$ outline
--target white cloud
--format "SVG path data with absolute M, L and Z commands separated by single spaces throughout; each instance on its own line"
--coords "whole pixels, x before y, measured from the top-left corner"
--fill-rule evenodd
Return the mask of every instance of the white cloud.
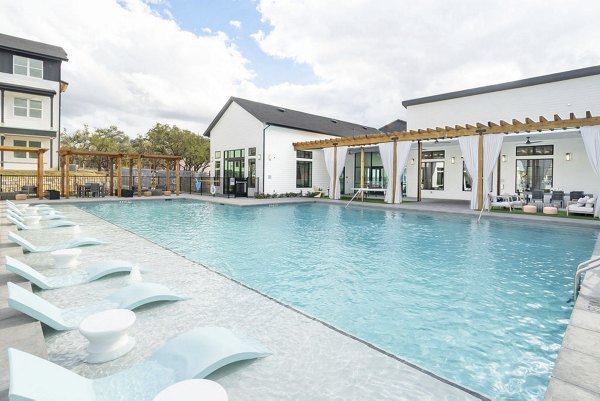
M 0 0 L 0 25 L 3 33 L 61 46 L 67 51 L 70 61 L 63 63 L 62 78 L 71 84 L 62 101 L 63 128 L 76 129 L 83 125 L 104 126 L 115 124 L 131 135 L 144 133 L 157 121 L 174 124 L 201 132 L 231 94 L 237 92 L 241 83 L 253 80 L 253 73 L 246 67 L 247 61 L 224 33 L 197 35 L 181 30 L 176 22 L 157 15 L 142 0 L 102 1 L 34 0 L 23 2 Z
M 228 22 L 230 25 L 237 29 L 241 29 L 242 25 L 242 22 L 238 20 L 232 20 Z
M 273 27 L 266 33 L 259 31 L 252 36 L 264 51 L 275 57 L 285 58 L 309 65 L 320 80 L 320 84 L 307 86 L 281 85 L 260 93 L 267 100 L 284 99 L 309 111 L 379 126 L 405 114 L 400 101 L 412 98 L 600 64 L 600 48 L 592 38 L 600 37 L 600 1 L 584 0 L 567 4 L 558 0 L 533 0 L 525 2 L 518 0 L 495 1 L 467 0 L 444 2 L 438 0 L 402 1 L 338 0 L 310 0 L 286 2 L 262 0 L 258 7 L 264 21 Z

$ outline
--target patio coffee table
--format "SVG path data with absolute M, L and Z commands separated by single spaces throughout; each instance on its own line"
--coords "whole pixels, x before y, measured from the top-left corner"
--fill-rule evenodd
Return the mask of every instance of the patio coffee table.
M 111 309 L 90 315 L 81 322 L 79 326 L 79 330 L 82 335 L 88 339 L 90 343 L 87 349 L 88 353 L 84 361 L 90 363 L 101 363 L 113 360 L 131 351 L 135 344 L 135 340 L 127 334 L 128 329 L 135 323 L 136 317 L 134 312 L 124 309 Z

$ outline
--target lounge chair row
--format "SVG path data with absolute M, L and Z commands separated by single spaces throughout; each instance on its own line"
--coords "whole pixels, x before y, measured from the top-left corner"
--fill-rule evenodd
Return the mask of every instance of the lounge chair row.
M 14 348 L 9 348 L 10 382 L 9 400 L 80 401 L 103 399 L 118 400 L 149 400 L 162 401 L 182 398 L 192 392 L 212 395 L 209 399 L 216 401 L 227 401 L 226 391 L 215 382 L 203 378 L 229 363 L 268 356 L 270 352 L 260 345 L 242 340 L 229 330 L 222 327 L 201 327 L 189 331 L 170 340 L 139 365 L 105 378 L 93 380 L 87 379 L 48 361 Z M 130 310 L 159 301 L 179 301 L 187 299 L 161 284 L 141 282 L 117 290 L 104 299 L 84 307 L 62 309 L 16 284 L 8 282 L 9 306 L 38 320 L 56 330 L 70 330 L 79 326 L 85 319 L 103 312 L 126 309 Z M 116 273 L 126 273 L 135 271 L 135 266 L 130 261 L 112 260 L 89 264 L 85 268 L 60 276 L 47 277 L 24 262 L 6 255 L 6 269 L 23 277 L 43 290 L 83 284 Z M 58 228 L 77 225 L 46 205 L 24 206 L 7 201 L 7 218 L 21 230 Z M 24 252 L 47 252 L 89 245 L 108 244 L 104 241 L 88 237 L 77 237 L 65 242 L 44 246 L 34 245 L 15 232 L 9 232 L 8 238 L 22 247 Z M 44 224 L 36 222 L 30 225 L 26 224 L 27 216 L 39 216 L 41 220 L 52 220 Z

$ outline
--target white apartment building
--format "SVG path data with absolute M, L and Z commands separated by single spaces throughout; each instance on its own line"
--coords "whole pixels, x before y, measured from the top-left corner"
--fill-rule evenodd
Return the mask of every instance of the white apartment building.
M 61 80 L 61 62 L 68 61 L 66 52 L 60 47 L 2 34 L 0 34 L 0 144 L 4 146 L 24 146 L 36 148 L 42 147 L 50 150 L 44 154 L 44 168 L 57 170 L 59 166 L 58 154 L 60 145 L 61 93 L 66 90 L 67 84 Z M 7 170 L 35 170 L 37 166 L 37 154 L 32 152 L 4 152 L 0 153 L 0 166 Z

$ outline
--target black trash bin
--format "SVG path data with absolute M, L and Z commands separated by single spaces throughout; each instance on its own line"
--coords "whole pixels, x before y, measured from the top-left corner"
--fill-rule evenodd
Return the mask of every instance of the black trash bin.
M 133 197 L 134 191 L 130 189 L 122 189 L 121 192 L 122 197 Z
M 45 197 L 50 200 L 55 200 L 60 199 L 60 191 L 54 190 L 47 190 L 46 193 Z

